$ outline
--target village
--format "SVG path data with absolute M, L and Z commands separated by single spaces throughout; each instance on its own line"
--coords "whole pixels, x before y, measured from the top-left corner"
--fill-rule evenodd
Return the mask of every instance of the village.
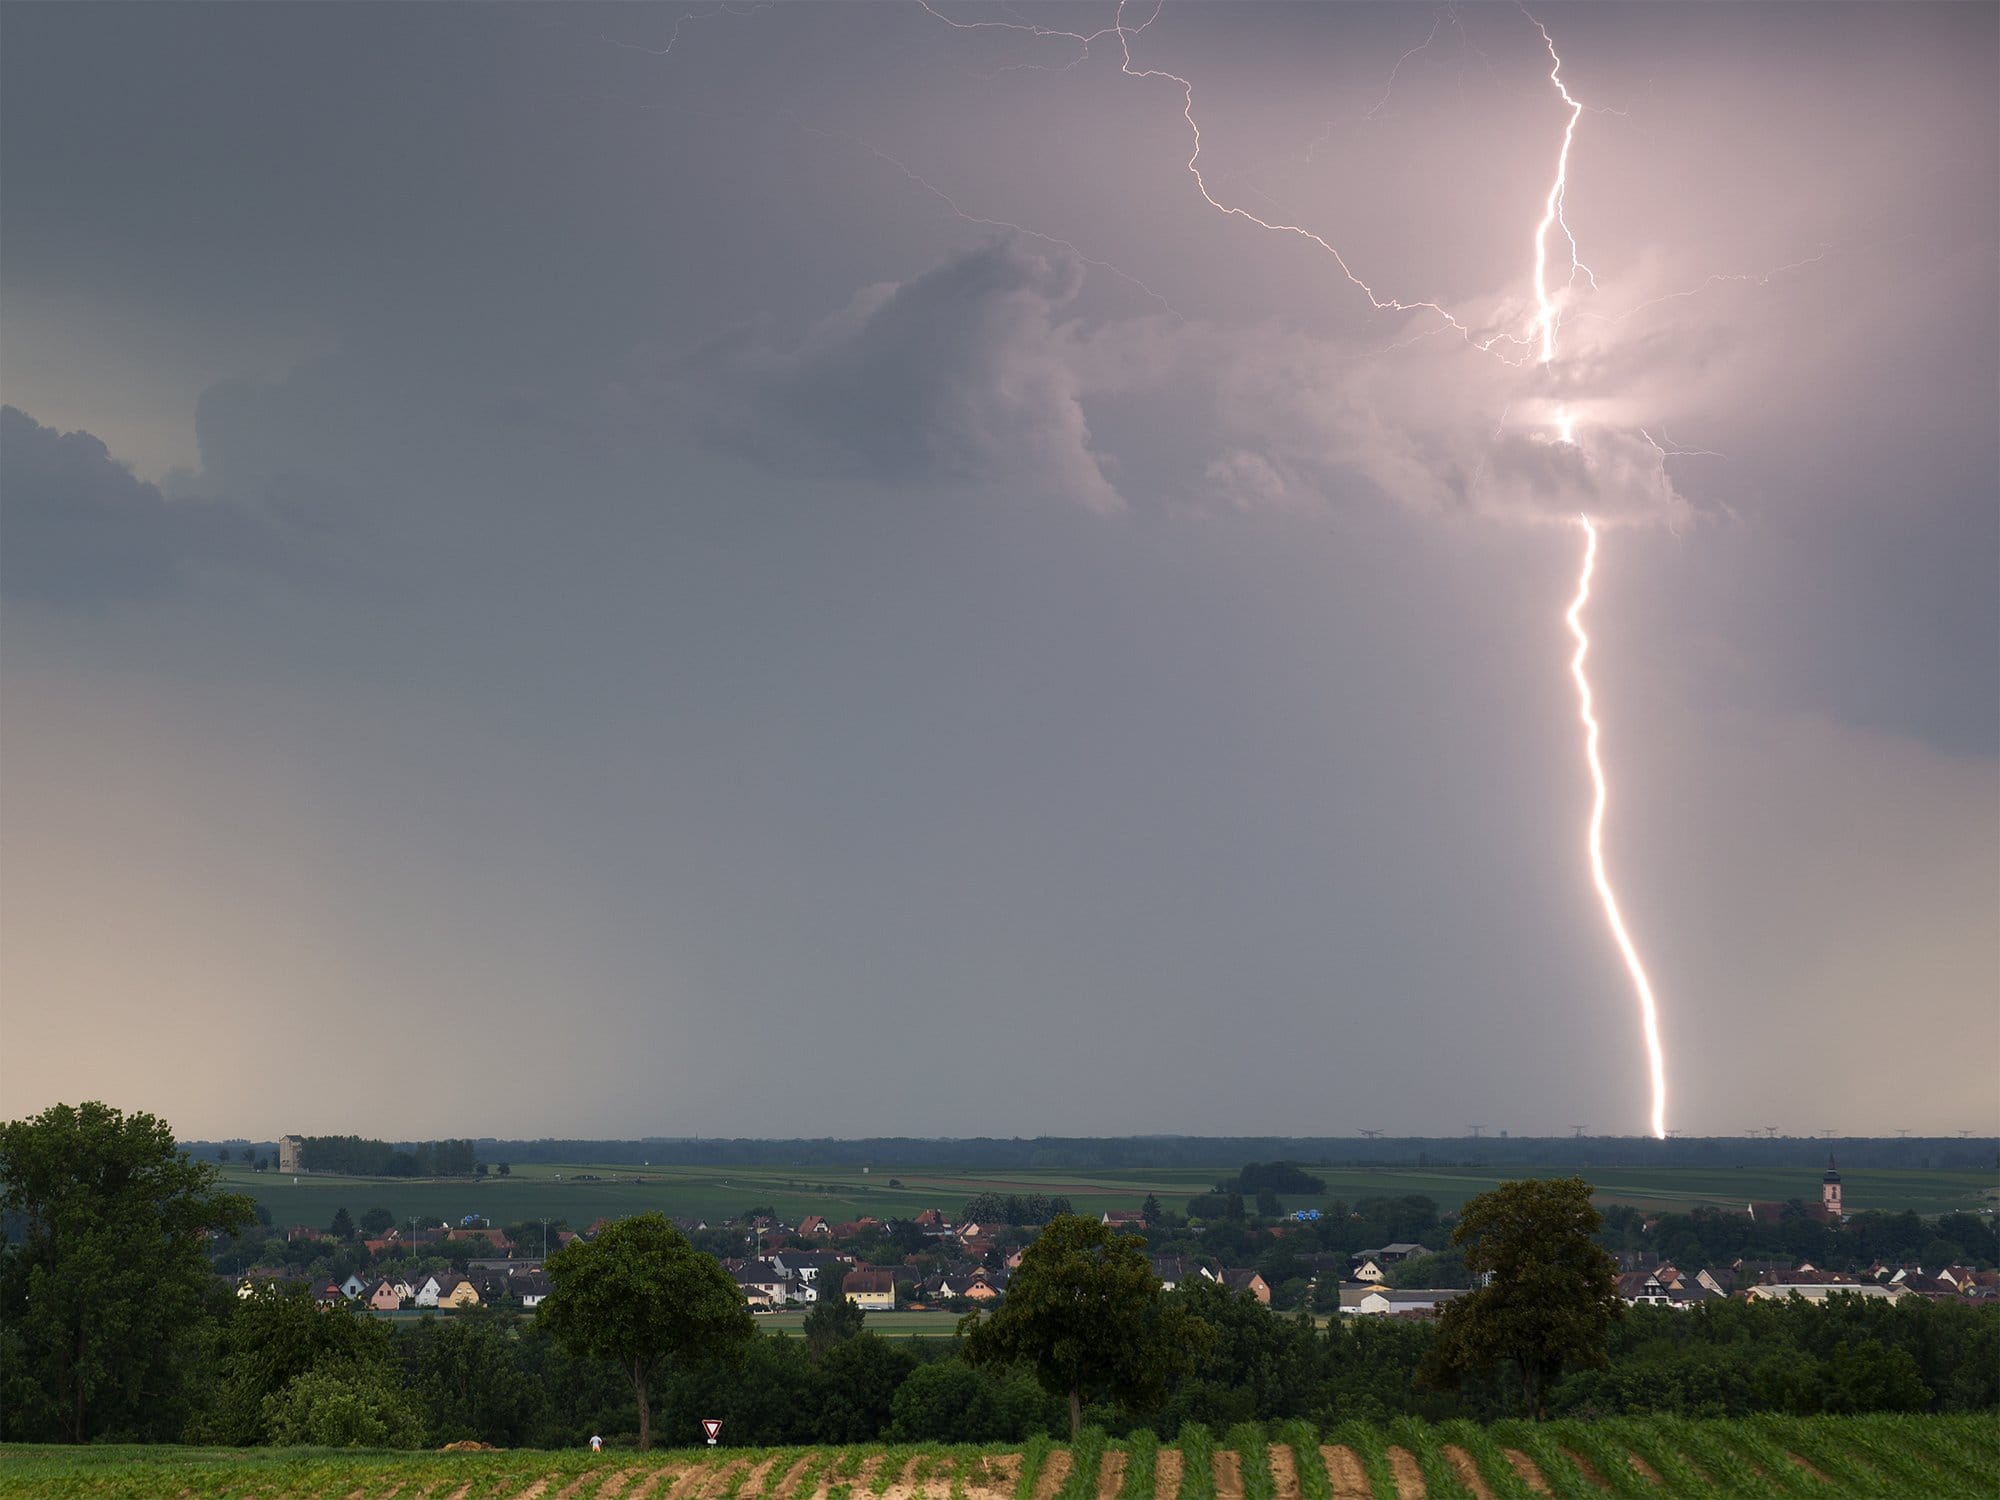
M 1001 1211 L 997 1216 L 952 1218 L 936 1207 L 907 1220 L 858 1219 L 837 1223 L 812 1214 L 787 1222 L 774 1213 L 754 1213 L 720 1224 L 682 1216 L 673 1223 L 693 1243 L 716 1257 L 754 1313 L 809 1309 L 839 1297 L 868 1313 L 962 1312 L 998 1304 L 1040 1226 L 1008 1221 L 1007 1207 L 1030 1216 L 1068 1208 L 1065 1200 L 968 1203 Z M 265 1287 L 306 1286 L 320 1304 L 350 1304 L 384 1316 L 496 1307 L 532 1312 L 549 1292 L 544 1261 L 550 1249 L 593 1238 L 610 1221 L 601 1219 L 579 1231 L 560 1225 L 496 1227 L 477 1215 L 457 1224 L 381 1226 L 372 1234 L 295 1225 L 284 1231 L 284 1263 L 252 1265 L 231 1279 L 239 1297 Z M 1429 1319 L 1469 1286 L 1413 1284 L 1412 1271 L 1450 1266 L 1447 1217 L 1438 1220 L 1437 1246 L 1404 1239 L 1355 1250 L 1311 1249 L 1284 1257 L 1288 1276 L 1275 1287 L 1260 1268 L 1181 1248 L 1150 1255 L 1153 1273 L 1165 1292 L 1200 1278 L 1278 1312 L 1307 1312 L 1316 1317 Z M 1625 1304 L 1687 1308 L 1722 1299 L 1823 1301 L 1838 1292 L 1893 1303 L 1908 1297 L 2000 1305 L 2000 1271 L 1968 1264 L 1876 1259 L 1859 1270 L 1832 1269 L 1809 1258 L 1743 1256 L 1691 1269 L 1653 1251 L 1612 1250 L 1618 1265 L 1618 1295 Z M 1199 1243 L 1205 1229 L 1150 1202 L 1147 1209 L 1103 1211 L 1099 1223 L 1163 1247 Z M 1751 1224 L 1800 1217 L 1827 1227 L 1847 1221 L 1839 1171 L 1829 1162 L 1818 1203 L 1747 1202 L 1743 1216 Z M 1320 1227 L 1320 1210 L 1303 1208 L 1257 1229 L 1257 1237 L 1279 1246 Z M 538 1227 L 540 1243 L 522 1243 Z

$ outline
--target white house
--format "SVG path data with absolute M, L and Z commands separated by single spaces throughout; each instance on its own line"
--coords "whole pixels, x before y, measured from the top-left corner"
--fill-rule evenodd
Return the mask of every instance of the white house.
M 1434 1315 L 1442 1304 L 1467 1294 L 1465 1289 L 1391 1289 L 1378 1287 L 1363 1295 L 1353 1310 L 1355 1315 L 1382 1315 L 1417 1313 Z

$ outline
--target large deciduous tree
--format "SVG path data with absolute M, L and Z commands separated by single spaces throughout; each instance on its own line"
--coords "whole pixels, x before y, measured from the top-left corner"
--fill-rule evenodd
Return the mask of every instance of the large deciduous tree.
M 1174 1375 L 1185 1372 L 1211 1335 L 1207 1326 L 1163 1298 L 1140 1237 L 1117 1235 L 1096 1220 L 1065 1214 L 1053 1217 L 1026 1251 L 999 1308 L 987 1318 L 972 1312 L 961 1322 L 966 1358 L 974 1364 L 1030 1363 L 1047 1391 L 1068 1399 L 1072 1441 L 1079 1429 L 1084 1395 L 1105 1393 L 1132 1411 L 1158 1405 Z
M 669 1363 L 693 1364 L 731 1360 L 755 1335 L 754 1321 L 739 1289 L 716 1260 L 698 1251 L 658 1212 L 615 1221 L 589 1242 L 578 1241 L 548 1257 L 546 1266 L 550 1292 L 537 1308 L 537 1321 L 571 1353 L 613 1363 L 629 1378 L 638 1410 L 640 1449 L 650 1447 L 651 1388 L 655 1379 Z
M 255 1217 L 249 1198 L 220 1191 L 218 1169 L 181 1153 L 167 1124 L 147 1113 L 125 1114 L 100 1102 L 52 1106 L 36 1117 L 0 1124 L 0 1208 L 20 1218 L 15 1238 L 0 1251 L 0 1402 L 7 1436 L 85 1442 L 104 1435 L 144 1437 L 179 1436 L 176 1404 L 185 1398 L 185 1357 L 207 1321 L 204 1297 L 213 1290 L 204 1252 L 209 1231 L 238 1231 Z
M 1452 1238 L 1473 1278 L 1487 1283 L 1443 1306 L 1438 1337 L 1423 1368 L 1423 1378 L 1432 1385 L 1454 1389 L 1467 1375 L 1499 1365 L 1510 1365 L 1518 1375 L 1527 1412 L 1538 1421 L 1545 1416 L 1548 1392 L 1566 1365 L 1604 1367 L 1609 1328 L 1625 1312 L 1616 1292 L 1616 1263 L 1593 1239 L 1601 1220 L 1591 1203 L 1592 1186 L 1579 1178 L 1506 1182 L 1466 1203 Z

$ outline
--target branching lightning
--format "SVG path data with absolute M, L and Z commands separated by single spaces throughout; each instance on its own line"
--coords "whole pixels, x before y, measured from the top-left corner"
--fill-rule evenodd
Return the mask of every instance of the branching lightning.
M 1576 240 L 1563 215 L 1569 159 L 1578 122 L 1585 107 L 1571 95 L 1561 78 L 1561 59 L 1545 26 L 1535 21 L 1552 61 L 1550 80 L 1571 112 L 1564 130 L 1554 178 L 1546 198 L 1544 215 L 1536 231 L 1534 250 L 1534 288 L 1538 312 L 1534 323 L 1541 365 L 1553 363 L 1561 311 L 1547 287 L 1547 244 L 1551 228 L 1560 225 L 1569 244 L 1571 255 L 1571 282 L 1580 270 L 1595 284 L 1595 279 L 1577 258 Z
M 1595 793 L 1588 831 L 1588 855 L 1594 882 L 1610 928 L 1632 980 L 1639 1000 L 1647 1049 L 1652 1095 L 1650 1118 L 1652 1135 L 1664 1139 L 1666 1089 L 1664 1060 L 1652 987 L 1635 945 L 1628 932 L 1605 866 L 1602 835 L 1608 800 L 1607 784 L 1599 753 L 1600 729 L 1585 665 L 1590 642 L 1582 624 L 1582 614 L 1589 600 L 1597 547 L 1597 529 L 1586 515 L 1577 517 L 1586 537 L 1586 547 L 1576 595 L 1566 614 L 1566 622 L 1578 645 L 1570 663 L 1585 731 L 1586 756 Z

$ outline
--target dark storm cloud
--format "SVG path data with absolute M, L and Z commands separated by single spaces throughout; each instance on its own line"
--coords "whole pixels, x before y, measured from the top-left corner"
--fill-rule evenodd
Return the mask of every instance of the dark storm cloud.
M 1584 115 L 1565 212 L 1600 286 L 1576 280 L 1553 369 L 1487 358 L 1429 315 L 1380 312 L 1317 246 L 1213 211 L 1191 182 L 1181 87 L 1122 73 L 1117 48 L 944 26 L 915 6 L 725 8 L 689 24 L 630 6 L 216 6 L 0 6 L 0 269 L 9 316 L 5 401 L 63 432 L 8 419 L 0 1113 L 101 1093 L 214 1135 L 306 1128 L 428 1132 L 1233 1130 L 1637 1125 L 1632 1001 L 1579 854 L 1588 801 L 1564 631 L 1584 505 L 1608 519 L 1591 622 L 1613 791 L 1610 858 L 1665 1004 L 1678 1126 L 1732 1129 L 1745 1096 L 1801 1128 L 1983 1125 L 2000 967 L 1995 198 L 2000 169 L 1992 7 L 1572 7 L 1550 20 Z M 1428 51 L 1422 8 L 1181 5 L 1146 28 L 1134 60 L 1193 80 L 1210 190 L 1313 226 L 1386 295 L 1443 300 L 1479 326 L 1521 328 L 1560 110 L 1539 36 L 1514 7 L 1462 8 Z M 412 1014 L 462 1022 L 455 1047 L 302 1057 L 292 1039 L 332 1015 L 360 1034 L 406 1034 Z M 1882 1054 L 1885 996 L 1965 1045 Z M 343 586 L 320 587 L 258 552 L 276 538 Z M 1853 1118 L 1819 1117 L 1833 1077 Z M 1093 30 L 1111 2 L 1063 12 Z
M 1081 287 L 1083 269 L 1073 256 L 1010 237 L 955 255 L 907 282 L 866 287 L 789 350 L 742 337 L 683 361 L 673 394 L 702 403 L 707 431 L 735 450 L 808 468 L 834 458 L 842 467 L 892 484 L 949 483 L 1058 496 L 1102 512 L 1124 506 L 1092 448 L 1078 377 L 1056 317 Z
M 282 559 L 268 530 L 223 507 L 192 500 L 169 500 L 156 485 L 139 480 L 89 431 L 60 432 L 9 406 L 0 408 L 0 593 L 11 599 L 62 605 L 98 605 L 160 598 L 181 583 L 206 574 L 265 570 Z

